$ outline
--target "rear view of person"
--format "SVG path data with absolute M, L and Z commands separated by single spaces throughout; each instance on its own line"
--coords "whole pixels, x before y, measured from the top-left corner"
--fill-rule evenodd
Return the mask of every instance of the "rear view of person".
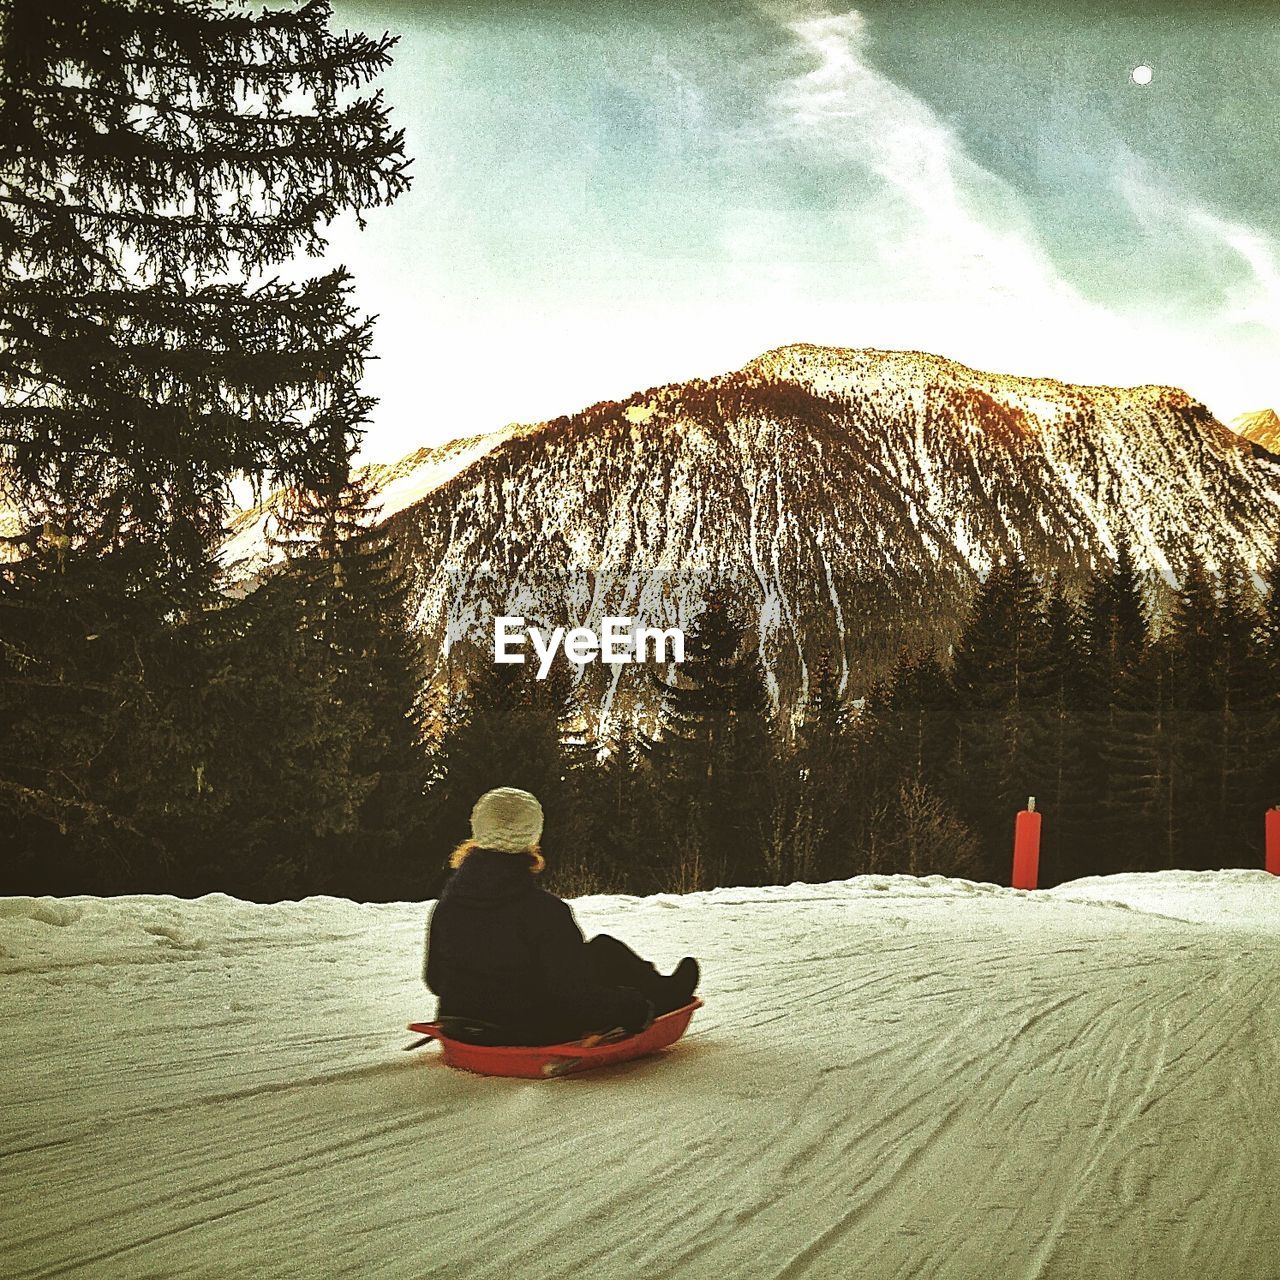
M 480 797 L 471 814 L 472 838 L 454 851 L 449 862 L 454 870 L 428 920 L 424 981 L 438 999 L 437 1021 L 450 1026 L 453 1036 L 488 1044 L 551 1044 L 618 1029 L 638 1033 L 657 1017 L 688 1004 L 699 980 L 698 962 L 687 956 L 668 977 L 617 939 L 603 933 L 587 942 L 567 903 L 541 887 L 535 878 L 545 867 L 539 847 L 543 824 L 542 808 L 533 794 L 513 788 L 498 788 Z

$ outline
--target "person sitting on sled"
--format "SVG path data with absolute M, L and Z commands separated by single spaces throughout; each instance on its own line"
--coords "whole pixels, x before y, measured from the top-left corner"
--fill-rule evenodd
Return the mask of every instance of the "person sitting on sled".
M 524 790 L 502 787 L 481 795 L 471 814 L 472 838 L 456 848 L 449 861 L 454 869 L 428 919 L 424 971 L 425 984 L 438 998 L 437 1021 L 449 1024 L 456 1038 L 491 1044 L 554 1044 L 619 1029 L 633 1034 L 646 1028 L 654 1018 L 689 1004 L 700 975 L 695 959 L 686 956 L 667 977 L 619 940 L 603 933 L 587 942 L 568 904 L 536 883 L 545 864 L 539 848 L 544 813 L 536 797 Z

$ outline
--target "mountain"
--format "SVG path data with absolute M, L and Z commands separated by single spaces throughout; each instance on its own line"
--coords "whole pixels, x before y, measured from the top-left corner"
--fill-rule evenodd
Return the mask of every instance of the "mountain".
M 1259 411 L 1243 414 L 1234 419 L 1230 425 L 1238 434 L 1274 454 L 1280 455 L 1280 417 L 1274 409 L 1265 409 Z
M 1217 569 L 1236 562 L 1260 570 L 1280 540 L 1280 460 L 1232 432 L 1185 392 L 1168 386 L 1096 387 L 981 372 L 923 353 L 794 346 L 779 348 L 724 376 L 659 387 L 554 420 L 420 452 L 386 472 L 383 515 L 413 579 L 416 614 L 441 673 L 445 654 L 492 660 L 492 618 L 499 613 L 521 614 L 543 626 L 594 624 L 606 613 L 688 624 L 713 586 L 730 588 L 760 627 L 760 644 L 775 697 L 788 706 L 806 691 L 809 666 L 828 648 L 851 693 L 860 693 L 902 646 L 954 639 L 974 584 L 1001 556 L 1020 551 L 1037 569 L 1077 578 L 1128 539 L 1142 564 L 1172 579 L 1195 554 Z M 591 664 L 582 673 L 603 716 L 626 712 L 645 683 L 634 668 Z M 236 532 L 240 562 L 252 560 L 251 519 Z
M 491 434 L 463 438 L 435 447 L 422 447 L 394 464 L 372 464 L 359 469 L 357 474 L 366 480 L 376 495 L 376 518 L 383 522 L 440 487 L 461 470 L 500 443 L 532 428 L 512 425 Z M 291 497 L 287 491 L 276 490 L 262 502 L 235 515 L 227 524 L 227 537 L 220 550 L 220 560 L 233 582 L 250 582 L 268 566 L 282 559 L 282 553 L 271 543 L 278 530 L 279 515 Z

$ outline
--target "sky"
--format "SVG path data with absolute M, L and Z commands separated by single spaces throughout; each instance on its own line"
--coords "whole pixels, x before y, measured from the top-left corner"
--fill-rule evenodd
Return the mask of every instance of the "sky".
M 665 382 L 724 373 L 789 342 L 926 350 L 984 369 L 1088 383 L 1182 385 L 1223 419 L 1280 402 L 1280 99 L 1274 88 L 1280 37 L 1272 3 L 1145 3 L 869 0 L 855 8 L 774 0 L 677 3 L 672 0 L 500 0 L 496 3 L 335 0 L 335 26 L 401 35 L 394 65 L 380 80 L 413 160 L 414 188 L 392 206 L 331 227 L 329 258 L 355 273 L 359 305 L 379 317 L 365 388 L 379 399 L 361 457 L 390 461 L 420 446 L 565 413 Z M 1151 67 L 1150 84 L 1134 83 L 1136 66 Z

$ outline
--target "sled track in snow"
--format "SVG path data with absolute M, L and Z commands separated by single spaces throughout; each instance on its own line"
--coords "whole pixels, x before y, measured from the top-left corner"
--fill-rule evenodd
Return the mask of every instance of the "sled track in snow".
M 585 899 L 576 907 L 586 929 L 619 933 L 667 966 L 690 950 L 702 958 L 706 1004 L 681 1042 L 660 1056 L 549 1082 L 486 1079 L 444 1069 L 434 1048 L 403 1055 L 403 1022 L 429 1011 L 416 980 L 423 908 L 302 902 L 292 913 L 225 901 L 77 900 L 83 915 L 59 927 L 13 910 L 0 916 L 0 942 L 22 969 L 6 977 L 0 1103 L 0 1269 L 6 1277 L 280 1276 L 459 1277 L 870 1277 L 1280 1280 L 1280 1015 L 1270 971 L 1280 938 L 1280 884 L 1250 872 L 1080 882 L 1132 901 L 1087 900 L 1084 887 L 1035 895 L 907 877 L 658 899 Z M 155 931 L 176 921 L 187 937 L 240 930 L 235 947 L 177 951 Z M 137 962 L 147 946 L 162 948 L 181 962 Z M 67 983 L 78 962 L 90 983 Z

